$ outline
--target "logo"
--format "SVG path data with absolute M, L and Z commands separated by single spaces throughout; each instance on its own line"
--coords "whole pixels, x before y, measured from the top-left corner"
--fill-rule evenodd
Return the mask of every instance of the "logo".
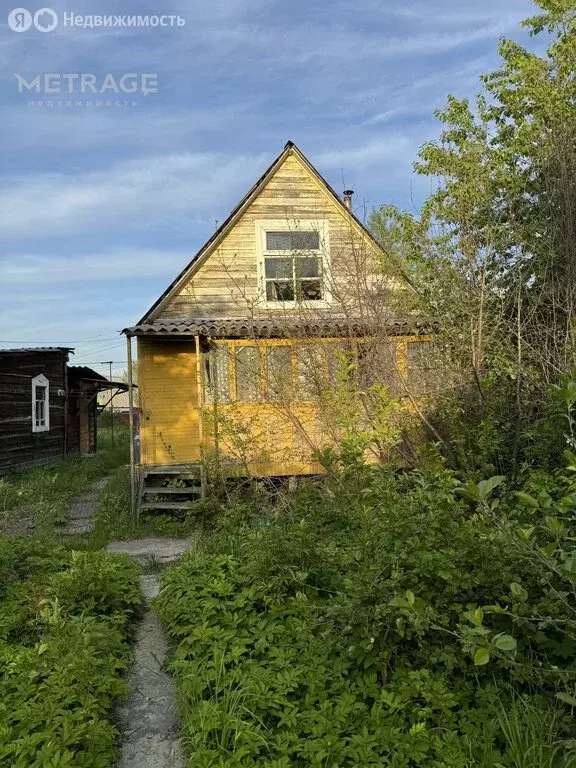
M 32 16 L 31 12 L 24 8 L 18 8 L 11 11 L 8 16 L 8 24 L 11 29 L 16 32 L 24 32 L 31 28 L 32 23 L 38 31 L 45 32 L 51 32 L 58 26 L 58 16 L 56 12 L 50 8 L 45 7 L 40 9 Z
M 8 16 L 8 24 L 11 29 L 16 32 L 24 32 L 28 30 L 32 24 L 32 14 L 26 9 L 22 8 L 18 8 L 11 11 Z
M 44 32 L 49 32 L 54 30 L 58 24 L 58 17 L 55 11 L 49 8 L 42 8 L 36 12 L 34 16 L 34 24 L 39 31 Z

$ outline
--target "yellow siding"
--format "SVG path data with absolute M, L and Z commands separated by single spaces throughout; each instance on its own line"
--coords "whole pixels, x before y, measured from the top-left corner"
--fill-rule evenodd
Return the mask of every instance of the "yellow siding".
M 235 317 L 286 313 L 285 309 L 264 308 L 259 289 L 256 232 L 256 222 L 268 219 L 285 221 L 293 227 L 301 226 L 305 220 L 321 220 L 328 223 L 331 273 L 330 287 L 334 295 L 333 307 L 321 310 L 323 315 L 336 311 L 341 313 L 343 308 L 352 312 L 357 307 L 358 295 L 355 277 L 365 273 L 376 257 L 376 249 L 347 212 L 343 210 L 321 184 L 294 155 L 289 155 L 213 253 L 209 253 L 177 296 L 167 303 L 155 318 L 198 317 Z
M 197 371 L 194 339 L 184 340 L 163 340 L 138 338 L 138 377 L 140 405 L 141 464 L 179 464 L 200 461 Z
M 321 473 L 323 468 L 314 458 L 314 453 L 335 444 L 334 424 L 326 422 L 326 413 L 321 404 L 308 402 L 270 402 L 265 399 L 257 403 L 235 402 L 233 348 L 245 345 L 256 345 L 261 351 L 272 346 L 311 344 L 315 346 L 344 340 L 340 339 L 309 339 L 304 342 L 294 342 L 283 340 L 221 340 L 230 349 L 229 384 L 232 402 L 216 405 L 204 404 L 203 392 L 198 398 L 198 373 L 194 339 L 184 340 L 139 338 L 138 343 L 138 375 L 141 411 L 141 464 L 180 464 L 200 461 L 205 448 L 207 456 L 217 454 L 221 469 L 226 473 L 257 476 L 283 476 Z M 426 341 L 430 337 L 398 337 L 392 340 L 397 349 L 396 358 L 402 376 L 407 376 L 406 357 L 406 344 Z M 203 366 L 200 366 L 200 382 L 203 387 Z M 264 379 L 261 396 L 265 395 Z M 204 427 L 200 431 L 200 418 Z M 260 371 L 266 372 L 263 363 Z

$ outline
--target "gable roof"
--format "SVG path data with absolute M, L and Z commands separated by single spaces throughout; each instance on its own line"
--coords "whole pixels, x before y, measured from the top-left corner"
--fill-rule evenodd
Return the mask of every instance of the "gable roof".
M 288 141 L 282 151 L 232 211 L 228 217 L 196 254 L 170 285 L 137 323 L 139 325 L 151 322 L 151 316 L 174 295 L 180 284 L 190 277 L 202 258 L 216 248 L 232 228 L 239 217 L 248 207 L 258 195 L 276 171 L 284 162 L 288 156 L 292 155 L 296 157 L 319 183 L 326 193 L 330 196 L 345 215 L 350 217 L 364 235 L 381 251 L 382 247 L 360 220 L 344 203 L 340 197 L 306 157 L 292 141 Z

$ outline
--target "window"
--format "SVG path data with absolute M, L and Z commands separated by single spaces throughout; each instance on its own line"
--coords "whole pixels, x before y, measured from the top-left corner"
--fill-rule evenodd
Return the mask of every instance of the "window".
M 292 399 L 293 391 L 292 358 L 292 347 L 287 345 L 269 346 L 266 352 L 267 382 L 267 397 L 269 401 L 276 402 L 287 402 Z
M 39 432 L 48 431 L 50 428 L 49 397 L 49 381 L 43 374 L 32 378 L 32 432 Z
M 296 349 L 298 383 L 297 398 L 298 402 L 318 402 L 329 387 L 326 352 L 327 353 L 326 345 L 304 344 Z
M 236 347 L 235 363 L 236 375 L 236 400 L 243 402 L 258 402 L 261 398 L 260 350 L 256 347 L 247 345 Z
M 208 354 L 204 356 L 204 391 L 206 403 L 227 403 L 230 401 L 229 378 L 229 359 L 230 355 L 227 347 L 221 344 L 219 345 L 214 345 Z
M 362 389 L 367 390 L 374 385 L 382 385 L 386 387 L 390 396 L 399 396 L 402 392 L 402 381 L 398 372 L 396 355 L 397 347 L 395 343 L 377 341 L 360 344 L 358 351 L 358 380 Z
M 260 222 L 261 237 L 262 275 L 266 302 L 270 303 L 283 302 L 327 302 L 326 277 L 326 262 L 324 256 L 326 249 L 326 228 L 323 222 L 307 222 L 308 230 L 282 230 L 280 223 L 270 222 Z
M 441 391 L 447 383 L 447 370 L 442 370 L 441 350 L 438 344 L 432 341 L 416 341 L 407 343 L 408 369 L 408 380 L 410 391 L 415 395 L 425 395 Z

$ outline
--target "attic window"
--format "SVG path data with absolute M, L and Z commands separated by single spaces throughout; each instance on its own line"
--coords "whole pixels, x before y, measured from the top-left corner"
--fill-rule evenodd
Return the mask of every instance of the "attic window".
M 324 239 L 321 235 L 324 230 L 322 223 L 320 228 L 305 230 L 286 230 L 269 228 L 263 229 L 262 248 L 263 278 L 266 302 L 275 303 L 318 302 L 326 300 L 325 278 L 326 274 L 322 247 Z
M 42 374 L 32 378 L 32 432 L 41 432 L 50 430 L 49 397 L 49 380 Z

